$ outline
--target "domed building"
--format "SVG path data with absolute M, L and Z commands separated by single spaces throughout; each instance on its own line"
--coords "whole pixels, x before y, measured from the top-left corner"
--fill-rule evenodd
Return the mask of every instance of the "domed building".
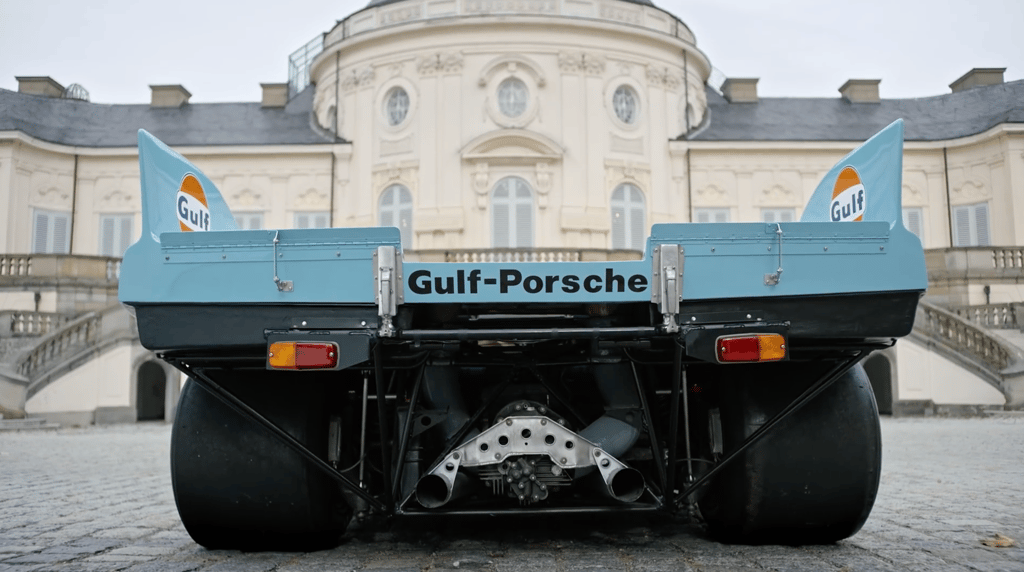
M 639 258 L 651 225 L 659 222 L 796 221 L 819 179 L 845 153 L 898 117 L 906 121 L 903 222 L 925 243 L 932 283 L 914 334 L 891 350 L 873 355 L 867 363 L 882 409 L 899 412 L 921 407 L 999 406 L 1024 400 L 1024 391 L 1010 373 L 1016 355 L 990 326 L 1016 324 L 1019 279 L 1024 277 L 1024 113 L 1024 81 L 1003 82 L 1003 68 L 975 68 L 951 84 L 951 93 L 916 99 L 881 99 L 878 79 L 850 79 L 834 98 L 760 98 L 755 77 L 714 81 L 711 62 L 684 21 L 645 0 L 374 0 L 291 56 L 290 83 L 263 84 L 262 102 L 197 104 L 182 85 L 154 85 L 150 104 L 108 105 L 89 103 L 86 90 L 42 76 L 19 77 L 19 91 L 0 90 L 0 198 L 5 220 L 0 243 L 0 413 L 37 415 L 70 425 L 171 417 L 180 376 L 139 345 L 130 319 L 116 302 L 118 259 L 141 230 L 136 131 L 144 128 L 195 162 L 219 187 L 241 228 L 278 228 L 398 226 L 406 259 L 443 261 L 503 259 L 562 260 Z

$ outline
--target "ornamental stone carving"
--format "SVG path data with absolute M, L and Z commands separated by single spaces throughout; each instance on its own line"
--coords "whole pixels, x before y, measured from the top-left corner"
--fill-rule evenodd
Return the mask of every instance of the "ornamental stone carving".
M 329 197 L 317 189 L 313 188 L 309 188 L 303 193 L 295 197 L 293 204 L 295 208 L 307 210 L 325 210 L 329 208 Z
M 440 73 L 453 74 L 461 73 L 464 66 L 464 58 L 461 52 L 443 52 L 421 56 L 417 61 L 417 69 L 420 74 L 424 76 Z
M 558 56 L 559 68 L 564 73 L 581 73 L 584 69 L 584 54 L 581 52 L 560 52 Z

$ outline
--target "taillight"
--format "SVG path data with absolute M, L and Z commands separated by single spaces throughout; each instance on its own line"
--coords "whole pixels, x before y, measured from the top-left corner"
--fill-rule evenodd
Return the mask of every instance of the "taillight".
M 723 363 L 762 362 L 780 361 L 786 357 L 786 351 L 785 338 L 778 334 L 760 334 L 758 335 L 747 335 L 725 336 L 719 337 L 716 343 L 718 362 Z
M 318 369 L 334 369 L 338 363 L 338 345 L 332 342 L 277 342 L 271 344 L 268 353 L 268 365 L 270 369 L 286 369 L 295 370 Z

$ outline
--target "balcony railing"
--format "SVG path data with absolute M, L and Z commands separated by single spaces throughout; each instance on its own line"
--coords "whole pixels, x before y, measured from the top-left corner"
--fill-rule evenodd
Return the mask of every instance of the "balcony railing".
M 1022 321 L 1024 317 L 1024 303 L 1007 303 L 1003 304 L 992 304 L 957 307 L 951 308 L 951 311 L 962 318 L 975 324 L 991 328 L 1006 329 L 1021 329 L 1024 325 Z
M 626 250 L 582 249 L 559 249 L 531 248 L 505 249 L 497 248 L 495 249 L 461 249 L 413 250 L 403 253 L 406 260 L 422 262 L 452 262 L 465 263 L 488 262 L 565 262 L 639 260 L 644 256 L 640 251 Z
M 68 322 L 70 318 L 64 314 L 27 311 L 0 311 L 0 336 L 21 337 L 41 336 L 56 330 Z
M 120 258 L 109 257 L 55 254 L 0 254 L 0 285 L 35 283 L 43 284 L 60 282 L 65 283 L 73 280 L 92 285 L 116 286 L 119 278 L 121 262 Z

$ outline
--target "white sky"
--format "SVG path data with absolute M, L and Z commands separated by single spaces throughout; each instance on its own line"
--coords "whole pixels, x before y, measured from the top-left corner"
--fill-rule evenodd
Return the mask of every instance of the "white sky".
M 287 82 L 287 55 L 363 6 L 368 0 L 304 0 L 229 2 L 221 0 L 0 0 L 0 88 L 17 90 L 16 76 L 49 76 L 64 85 L 81 83 L 97 103 L 149 103 L 149 84 L 182 84 L 193 94 L 191 102 L 258 101 L 261 96 L 260 82 Z M 695 33 L 698 44 L 716 68 L 731 77 L 758 77 L 760 96 L 838 97 L 837 88 L 850 78 L 879 79 L 882 98 L 921 97 L 949 93 L 948 84 L 973 67 L 1006 67 L 1006 81 L 1024 79 L 1024 0 L 788 0 L 654 0 L 657 5 L 681 18 Z

